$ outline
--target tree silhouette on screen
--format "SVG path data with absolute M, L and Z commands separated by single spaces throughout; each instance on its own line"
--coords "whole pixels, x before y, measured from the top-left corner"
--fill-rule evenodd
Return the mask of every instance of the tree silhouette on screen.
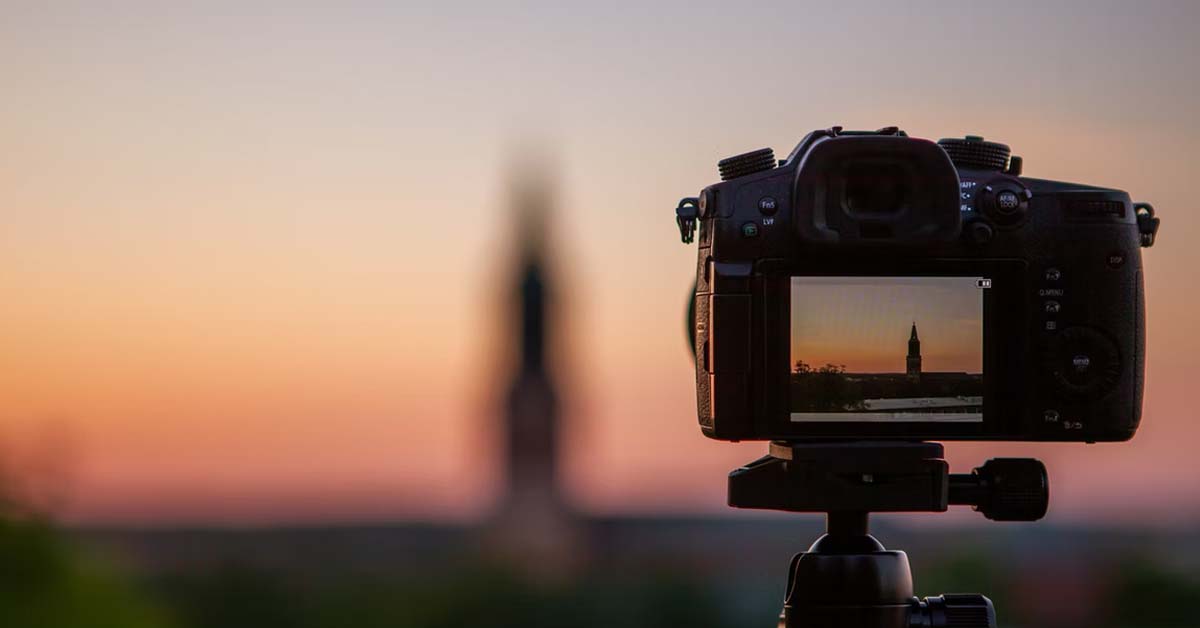
M 858 411 L 865 409 L 864 398 L 861 387 L 847 377 L 845 373 L 845 366 L 828 363 L 819 367 L 814 367 L 799 359 L 794 365 L 791 380 L 791 406 L 793 411 L 826 412 Z

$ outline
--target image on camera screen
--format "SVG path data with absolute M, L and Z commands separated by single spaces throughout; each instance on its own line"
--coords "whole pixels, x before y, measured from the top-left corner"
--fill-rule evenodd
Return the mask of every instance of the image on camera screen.
M 991 280 L 983 277 L 792 277 L 790 286 L 791 320 L 789 403 L 791 421 L 956 422 L 981 422 L 983 418 L 983 307 L 985 290 L 991 287 Z

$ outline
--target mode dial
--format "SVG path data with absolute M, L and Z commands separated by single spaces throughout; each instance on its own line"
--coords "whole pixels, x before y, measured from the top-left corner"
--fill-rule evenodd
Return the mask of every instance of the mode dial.
M 1008 164 L 1011 151 L 1009 146 L 1000 143 L 986 141 L 980 136 L 967 136 L 963 138 L 942 138 L 938 143 L 950 157 L 955 166 L 960 168 L 982 170 L 1004 170 Z
M 722 182 L 740 177 L 775 168 L 777 164 L 771 147 L 757 150 L 720 160 L 718 166 Z

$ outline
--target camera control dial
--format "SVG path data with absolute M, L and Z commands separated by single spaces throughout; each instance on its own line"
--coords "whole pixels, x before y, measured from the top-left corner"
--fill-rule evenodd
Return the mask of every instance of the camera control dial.
M 777 165 L 772 148 L 764 148 L 720 160 L 718 164 L 718 168 L 722 181 L 726 181 L 740 177 L 775 168 Z
M 981 190 L 976 195 L 976 203 L 980 210 L 998 226 L 1005 227 L 1012 227 L 1021 224 L 1026 218 L 1029 207 L 1029 202 L 1033 196 L 1030 190 L 1024 187 L 1018 179 L 1002 175 L 983 185 Z
M 1097 330 L 1086 327 L 1069 327 L 1061 332 L 1052 343 L 1048 358 L 1049 369 L 1059 387 L 1068 394 L 1097 398 L 1107 393 L 1118 380 L 1121 369 L 1121 361 L 1118 348 L 1109 338 Z
M 941 138 L 938 143 L 948 155 L 955 166 L 962 169 L 987 170 L 1003 171 L 1008 165 L 1011 151 L 1009 146 L 1001 143 L 985 141 L 981 136 L 967 136 L 963 138 Z

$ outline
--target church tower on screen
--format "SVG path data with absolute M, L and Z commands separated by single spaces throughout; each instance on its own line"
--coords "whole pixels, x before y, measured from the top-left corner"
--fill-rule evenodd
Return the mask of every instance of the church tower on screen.
M 920 341 L 915 323 L 915 320 L 912 325 L 910 336 L 908 343 L 908 351 L 906 359 L 906 374 L 909 380 L 915 382 L 919 382 L 921 374 L 921 366 Z

